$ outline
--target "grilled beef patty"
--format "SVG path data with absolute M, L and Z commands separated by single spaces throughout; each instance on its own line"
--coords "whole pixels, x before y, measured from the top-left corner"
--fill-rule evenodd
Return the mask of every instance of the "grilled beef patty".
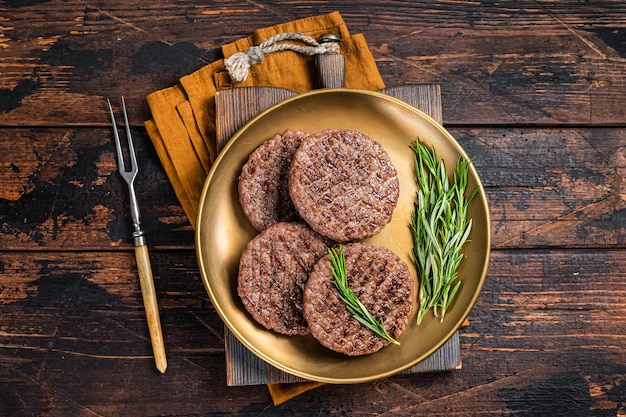
M 249 157 L 241 172 L 238 185 L 239 199 L 242 209 L 255 229 L 260 232 L 275 223 L 283 221 L 292 221 L 300 219 L 289 196 L 288 185 L 288 173 L 293 155 L 302 140 L 307 134 L 297 131 L 287 130 L 282 133 L 271 138 L 258 147 Z
M 310 333 L 302 314 L 302 294 L 305 283 L 314 264 L 327 253 L 328 242 L 303 223 L 291 222 L 279 222 L 269 227 L 249 242 L 240 259 L 238 278 L 238 293 L 246 309 L 256 321 L 265 327 L 282 334 L 293 335 Z
M 377 321 L 382 319 L 388 332 L 396 340 L 404 330 L 412 310 L 414 295 L 414 284 L 406 264 L 392 251 L 382 246 L 369 243 L 352 243 L 345 246 L 345 258 L 349 287 Z M 345 304 L 339 297 L 338 289 L 333 285 L 334 279 L 330 262 L 330 258 L 327 254 L 316 263 L 306 284 L 303 297 L 304 305 L 304 317 L 313 336 L 324 346 L 335 351 L 351 356 L 363 355 L 373 353 L 390 343 L 361 324 L 347 310 Z
M 348 130 L 326 130 L 321 132 L 304 137 L 293 158 L 289 172 L 289 195 L 299 215 L 317 232 L 339 242 L 348 242 L 367 238 L 376 234 L 390 221 L 399 196 L 399 184 L 396 171 L 387 153 L 378 142 L 359 132 Z

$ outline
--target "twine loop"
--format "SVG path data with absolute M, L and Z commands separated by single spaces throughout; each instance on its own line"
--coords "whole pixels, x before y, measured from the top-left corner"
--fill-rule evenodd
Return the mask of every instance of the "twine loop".
M 224 60 L 224 65 L 233 83 L 244 81 L 247 77 L 249 68 L 264 61 L 265 56 L 273 52 L 289 50 L 308 55 L 312 55 L 339 52 L 339 37 L 332 35 L 323 35 L 318 41 L 309 36 L 302 33 L 294 32 L 289 32 L 276 35 L 264 41 L 257 46 L 250 47 L 247 51 L 235 53 L 230 57 Z M 286 40 L 296 40 L 305 44 L 303 45 L 292 43 L 278 43 Z

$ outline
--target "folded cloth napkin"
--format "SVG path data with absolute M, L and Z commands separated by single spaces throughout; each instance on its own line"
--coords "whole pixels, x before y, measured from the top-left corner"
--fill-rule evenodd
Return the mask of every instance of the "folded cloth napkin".
M 217 155 L 215 139 L 215 93 L 223 89 L 247 86 L 279 87 L 303 93 L 317 87 L 318 74 L 313 63 L 314 57 L 287 50 L 272 53 L 265 56 L 263 61 L 251 67 L 245 80 L 233 84 L 224 66 L 224 60 L 217 61 L 181 78 L 179 84 L 148 94 L 147 101 L 153 118 L 145 122 L 145 127 L 191 226 L 195 228 L 198 204 L 206 177 Z M 238 52 L 243 52 L 278 34 L 287 33 L 302 33 L 316 39 L 325 34 L 331 33 L 341 37 L 340 52 L 344 55 L 346 74 L 344 84 L 346 88 L 377 90 L 385 87 L 364 37 L 360 34 L 351 35 L 338 11 L 330 14 L 306 18 L 257 30 L 250 36 L 223 46 L 222 50 L 225 60 Z M 269 388 L 274 404 L 279 404 L 299 394 L 323 384 L 312 382 L 296 384 L 269 384 Z
M 199 200 L 207 174 L 217 155 L 215 140 L 215 93 L 220 90 L 236 87 L 251 86 L 278 87 L 298 92 L 304 92 L 316 88 L 318 76 L 311 56 L 288 50 L 270 53 L 258 64 L 251 67 L 247 79 L 233 84 L 225 68 L 223 59 L 212 63 L 180 79 L 180 84 L 148 94 L 147 101 L 153 118 L 145 122 L 145 126 L 164 168 L 189 221 L 195 227 Z M 306 18 L 257 30 L 250 36 L 222 46 L 222 50 L 225 60 L 236 53 L 246 51 L 277 34 L 288 33 L 302 33 L 315 39 L 324 34 L 333 33 L 341 38 L 340 51 L 345 57 L 346 78 L 344 84 L 346 88 L 377 90 L 385 87 L 364 37 L 360 34 L 350 35 L 341 15 L 336 11 L 330 14 Z

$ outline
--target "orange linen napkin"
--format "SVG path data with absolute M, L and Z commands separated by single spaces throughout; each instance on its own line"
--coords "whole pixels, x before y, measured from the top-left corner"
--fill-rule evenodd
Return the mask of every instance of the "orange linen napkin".
M 180 84 L 149 94 L 147 100 L 153 118 L 145 122 L 145 127 L 178 198 L 191 224 L 195 228 L 199 200 L 207 174 L 217 155 L 215 140 L 215 106 L 214 99 L 216 91 L 229 88 L 248 86 L 281 87 L 297 92 L 305 92 L 317 87 L 318 74 L 313 63 L 314 57 L 291 51 L 282 51 L 268 54 L 263 61 L 250 69 L 247 79 L 233 85 L 221 59 L 180 79 Z M 225 58 L 247 50 L 279 33 L 294 32 L 303 33 L 315 39 L 324 34 L 333 33 L 341 38 L 340 51 L 345 57 L 345 88 L 377 90 L 385 87 L 364 37 L 360 34 L 351 35 L 338 11 L 329 14 L 302 19 L 257 30 L 250 36 L 223 46 L 222 51 Z M 274 404 L 280 404 L 306 391 L 323 384 L 313 382 L 294 384 L 268 384 Z
M 147 99 L 153 119 L 145 122 L 145 126 L 180 202 L 192 226 L 195 227 L 199 199 L 207 174 L 216 156 L 215 131 L 215 108 L 214 99 L 216 91 L 229 88 L 248 86 L 281 87 L 297 92 L 305 92 L 317 87 L 318 74 L 313 63 L 314 57 L 291 51 L 282 51 L 268 54 L 262 62 L 252 67 L 246 80 L 233 85 L 221 59 L 212 63 L 180 79 L 180 84 L 148 94 Z M 223 46 L 222 51 L 225 58 L 244 51 L 279 33 L 294 32 L 303 33 L 315 39 L 324 34 L 333 33 L 341 37 L 340 51 L 345 57 L 346 77 L 344 87 L 377 90 L 385 87 L 364 37 L 359 34 L 351 36 L 341 16 L 337 11 L 326 15 L 306 18 L 257 30 L 250 36 Z
M 300 383 L 282 383 L 268 384 L 268 388 L 274 405 L 279 405 L 305 392 L 316 388 L 325 385 L 323 382 L 302 382 Z

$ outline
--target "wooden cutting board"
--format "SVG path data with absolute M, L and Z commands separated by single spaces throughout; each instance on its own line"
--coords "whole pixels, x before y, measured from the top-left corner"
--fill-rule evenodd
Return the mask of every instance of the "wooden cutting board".
M 242 87 L 217 92 L 215 99 L 217 146 L 218 152 L 234 133 L 248 121 L 262 111 L 281 101 L 298 94 L 292 91 L 278 88 L 262 87 Z M 231 386 L 237 386 L 276 383 L 287 383 L 304 382 L 305 380 L 282 371 L 270 365 L 252 353 L 225 327 L 225 341 L 227 384 Z M 442 124 L 441 96 L 439 85 L 427 84 L 425 85 L 408 85 L 386 88 L 382 92 L 400 99 L 430 115 L 438 122 Z M 425 360 L 403 372 L 410 373 L 432 372 L 452 370 L 461 368 L 459 335 L 457 331 L 439 350 Z M 324 85 L 329 85 L 329 81 L 322 81 Z M 329 72 L 321 71 L 322 75 Z

